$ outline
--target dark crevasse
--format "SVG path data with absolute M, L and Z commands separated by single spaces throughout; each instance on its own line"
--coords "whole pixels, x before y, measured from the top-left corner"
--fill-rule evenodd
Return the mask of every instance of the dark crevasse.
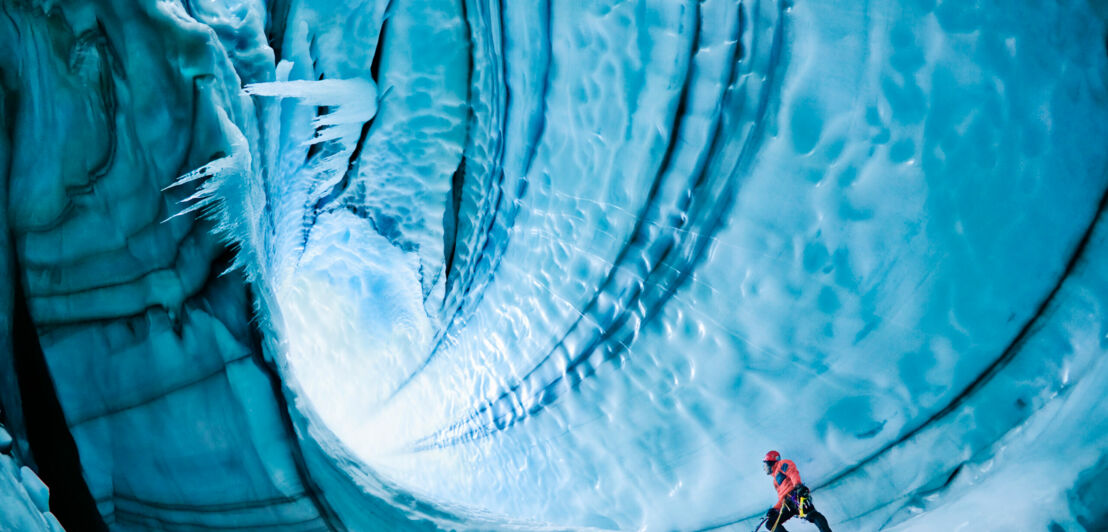
M 35 327 L 29 315 L 19 282 L 15 284 L 15 309 L 12 318 L 12 351 L 26 426 L 26 434 L 37 468 L 37 474 L 51 489 L 50 510 L 67 530 L 84 530 L 103 531 L 107 530 L 83 477 L 78 449 L 70 433 L 39 343 Z

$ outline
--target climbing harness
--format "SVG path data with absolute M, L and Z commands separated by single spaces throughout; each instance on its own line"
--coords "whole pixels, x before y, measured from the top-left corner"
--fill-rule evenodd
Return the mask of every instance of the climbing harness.
M 778 512 L 777 518 L 772 526 L 766 529 L 771 532 L 775 532 L 784 512 L 790 503 L 795 504 L 797 509 L 797 516 L 804 519 L 806 515 L 806 506 L 810 504 L 810 496 L 806 493 L 803 494 L 791 493 L 782 498 L 782 507 Z M 757 526 L 754 531 L 757 532 Z M 763 522 L 769 518 L 767 517 Z

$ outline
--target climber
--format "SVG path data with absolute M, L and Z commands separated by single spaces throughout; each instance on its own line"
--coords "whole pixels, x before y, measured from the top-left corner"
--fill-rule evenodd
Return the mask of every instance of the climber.
M 778 494 L 778 501 L 768 512 L 764 521 L 766 529 L 772 532 L 788 532 L 782 524 L 793 516 L 798 516 L 816 525 L 821 532 L 831 532 L 826 518 L 815 509 L 808 489 L 802 482 L 794 462 L 790 460 L 781 460 L 779 452 L 770 450 L 764 457 L 764 470 L 766 474 L 773 476 L 773 482 Z

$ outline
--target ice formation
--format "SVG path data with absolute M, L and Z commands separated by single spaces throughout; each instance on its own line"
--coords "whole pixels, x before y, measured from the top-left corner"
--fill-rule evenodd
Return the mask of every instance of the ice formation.
M 348 0 L 0 0 L 0 178 L 0 276 L 0 428 L 0 522 L 22 529 L 211 530 L 561 529 L 750 530 L 775 499 L 759 459 L 771 447 L 795 461 L 835 530 L 1102 530 L 1108 528 L 1108 306 L 1108 44 L 1108 7 L 1103 2 L 730 0 L 608 2 Z

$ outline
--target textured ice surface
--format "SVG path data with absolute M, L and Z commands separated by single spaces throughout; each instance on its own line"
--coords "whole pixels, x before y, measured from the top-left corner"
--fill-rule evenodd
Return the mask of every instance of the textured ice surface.
M 835 530 L 1097 530 L 1108 526 L 1108 420 L 1105 416 L 1108 234 L 1102 215 L 1108 183 L 1108 11 L 1101 3 L 904 0 L 896 2 L 660 0 L 634 2 L 146 1 L 2 2 L 0 39 L 16 52 L 0 59 L 0 168 L 5 169 L 2 273 L 13 272 L 0 304 L 29 310 L 96 508 L 113 529 L 272 527 L 367 530 L 438 526 L 452 528 L 750 529 L 774 498 L 758 461 L 772 447 L 795 461 Z M 0 391 L 21 453 L 28 451 L 11 353 L 3 354 Z M 36 520 L 35 492 L 6 461 L 13 498 L 0 511 Z M 5 319 L 0 340 L 20 333 Z
M 61 530 L 61 526 L 49 511 L 49 491 L 35 473 L 25 466 L 20 466 L 18 460 L 11 455 L 11 438 L 3 426 L 0 426 L 0 522 L 7 530 L 32 531 L 54 531 Z

